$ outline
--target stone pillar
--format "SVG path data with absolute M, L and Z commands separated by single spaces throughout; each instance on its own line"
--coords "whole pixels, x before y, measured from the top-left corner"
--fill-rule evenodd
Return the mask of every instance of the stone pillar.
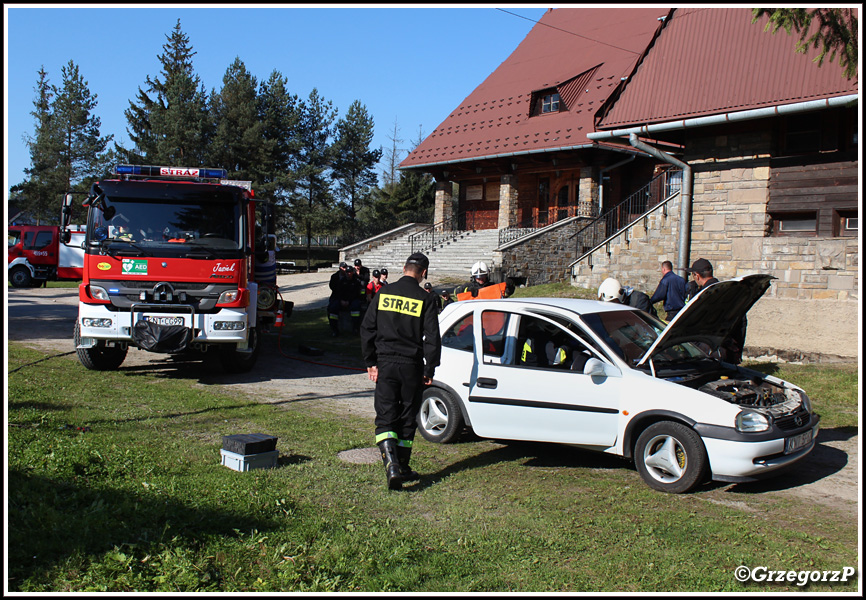
M 599 204 L 600 200 L 599 196 L 598 171 L 597 167 L 583 167 L 580 171 L 580 179 L 578 193 L 578 208 L 576 212 L 576 216 L 587 217 L 593 217 L 600 214 L 601 208 Z
M 500 186 L 498 227 L 500 229 L 518 225 L 518 198 L 517 179 L 516 175 L 511 174 L 501 175 Z
M 441 223 L 442 230 L 449 231 L 453 228 L 451 224 L 452 218 L 453 205 L 452 198 L 452 192 L 453 186 L 451 181 L 437 181 L 435 189 L 434 212 L 433 225 Z

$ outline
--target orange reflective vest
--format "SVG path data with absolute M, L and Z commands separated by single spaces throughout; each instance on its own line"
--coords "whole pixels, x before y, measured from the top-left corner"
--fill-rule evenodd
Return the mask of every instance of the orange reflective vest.
M 499 299 L 505 297 L 506 287 L 507 283 L 503 282 L 503 283 L 486 286 L 479 289 L 476 296 L 472 296 L 472 291 L 463 292 L 456 294 L 457 301 L 477 299 Z

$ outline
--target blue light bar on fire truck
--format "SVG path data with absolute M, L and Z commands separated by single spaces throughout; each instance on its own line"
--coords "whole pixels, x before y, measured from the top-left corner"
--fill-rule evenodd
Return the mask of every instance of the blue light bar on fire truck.
M 153 166 L 133 165 L 116 165 L 116 175 L 135 175 L 155 177 L 174 177 L 197 178 L 211 178 L 224 179 L 227 175 L 227 171 L 223 169 Z

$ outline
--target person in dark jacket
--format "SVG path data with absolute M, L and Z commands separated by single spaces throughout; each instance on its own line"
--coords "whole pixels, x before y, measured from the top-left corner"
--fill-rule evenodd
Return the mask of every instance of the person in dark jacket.
M 366 292 L 366 288 L 370 281 L 371 275 L 370 269 L 363 265 L 361 259 L 354 259 L 354 268 L 356 277 L 358 278 L 362 285 L 362 290 L 361 295 L 363 296 Z
M 329 299 L 328 310 L 329 323 L 334 337 L 339 336 L 339 312 L 346 310 L 350 312 L 354 332 L 359 333 L 360 328 L 362 301 L 362 288 L 354 270 L 349 267 L 346 262 L 341 262 L 338 270 L 331 277 L 329 283 L 331 294 Z
M 720 348 L 722 359 L 735 365 L 742 362 L 742 355 L 744 348 L 747 326 L 747 319 L 745 314 L 735 325 L 728 337 L 723 340 Z M 712 264 L 708 260 L 701 258 L 694 262 L 691 268 L 686 271 L 691 273 L 697 287 L 687 300 L 689 301 L 702 290 L 720 281 L 714 277 Z
M 423 287 L 433 298 L 434 304 L 436 305 L 437 315 L 443 309 L 442 299 L 438 293 L 434 290 L 432 285 L 430 282 L 426 282 Z
M 654 317 L 657 317 L 657 313 L 650 300 L 649 296 L 643 292 L 634 289 L 630 287 L 623 287 L 615 278 L 608 278 L 603 281 L 598 290 L 598 299 L 602 301 L 611 302 L 616 302 L 636 308 L 648 313 Z
M 659 283 L 655 292 L 650 298 L 649 303 L 654 304 L 660 301 L 664 301 L 663 307 L 666 312 L 666 317 L 667 321 L 671 321 L 678 312 L 682 309 L 685 304 L 686 292 L 686 280 L 673 272 L 673 266 L 671 262 L 666 260 L 661 263 L 662 278 Z
M 374 396 L 376 442 L 379 447 L 385 467 L 388 487 L 393 490 L 401 489 L 403 482 L 416 480 L 420 477 L 409 465 L 416 424 L 424 386 L 431 384 L 434 372 L 440 361 L 441 341 L 435 296 L 421 288 L 419 284 L 427 275 L 429 260 L 423 253 L 412 253 L 403 268 L 403 277 L 379 290 L 368 308 L 361 325 L 361 350 L 369 378 L 376 384 Z

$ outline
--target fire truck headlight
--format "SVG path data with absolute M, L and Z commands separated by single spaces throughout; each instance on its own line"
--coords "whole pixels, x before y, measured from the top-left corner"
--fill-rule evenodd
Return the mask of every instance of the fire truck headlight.
M 95 285 L 90 285 L 90 293 L 93 298 L 97 300 L 106 301 L 110 301 L 109 296 L 107 291 L 103 288 Z
M 93 327 L 106 328 L 112 326 L 112 320 L 105 318 L 82 318 L 82 325 L 86 327 Z
M 245 323 L 242 321 L 216 321 L 214 324 L 214 330 L 243 330 L 245 327 Z
M 239 300 L 242 292 L 238 289 L 234 289 L 223 292 L 218 299 L 217 304 L 224 304 L 233 303 Z

